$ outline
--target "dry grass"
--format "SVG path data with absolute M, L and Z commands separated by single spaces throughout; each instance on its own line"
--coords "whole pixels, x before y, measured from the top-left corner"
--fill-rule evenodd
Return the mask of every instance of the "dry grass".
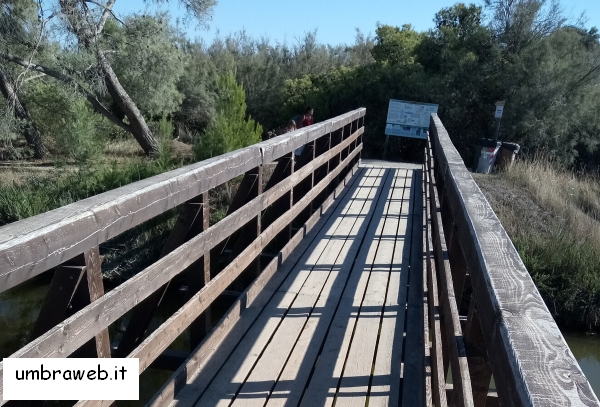
M 498 174 L 503 178 L 530 191 L 540 205 L 550 211 L 556 219 L 556 223 L 560 223 L 579 239 L 584 239 L 592 242 L 600 247 L 600 179 L 596 176 L 585 174 L 578 174 L 559 165 L 547 156 L 542 155 L 530 160 L 523 160 L 516 162 L 509 170 Z
M 580 327 L 592 332 L 600 328 L 600 185 L 598 177 L 587 174 L 575 173 L 557 164 L 547 156 L 539 156 L 532 159 L 519 161 L 509 170 L 492 175 L 473 174 L 475 179 L 483 191 L 509 234 L 553 315 L 562 326 Z
M 104 156 L 113 158 L 122 157 L 128 158 L 135 157 L 143 156 L 144 152 L 139 145 L 135 139 L 131 138 L 125 138 L 127 139 L 116 140 L 112 141 L 106 145 L 103 153 Z

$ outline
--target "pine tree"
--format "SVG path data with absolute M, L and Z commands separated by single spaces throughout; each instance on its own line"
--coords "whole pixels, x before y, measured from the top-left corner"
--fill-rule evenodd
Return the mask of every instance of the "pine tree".
M 260 142 L 262 138 L 262 126 L 254 121 L 249 115 L 246 120 L 246 96 L 243 87 L 237 83 L 234 72 L 230 72 L 217 78 L 217 86 L 218 99 L 217 106 L 217 115 L 214 121 L 207 129 L 204 135 L 194 147 L 196 158 L 200 160 L 219 155 Z

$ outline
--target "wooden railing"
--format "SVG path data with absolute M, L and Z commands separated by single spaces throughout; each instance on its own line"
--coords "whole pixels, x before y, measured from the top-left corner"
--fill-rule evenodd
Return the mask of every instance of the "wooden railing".
M 226 154 L 122 187 L 0 228 L 0 293 L 55 267 L 52 283 L 29 343 L 9 357 L 109 357 L 114 356 L 139 358 L 140 373 L 163 356 L 172 342 L 189 326 L 192 352 L 180 360 L 181 366 L 161 390 L 157 404 L 169 402 L 178 390 L 178 383 L 202 361 L 203 350 L 218 342 L 246 306 L 304 236 L 354 172 L 360 158 L 365 110 L 361 108 L 338 117 Z M 176 207 L 180 207 L 178 217 L 159 260 L 115 288 L 104 294 L 99 244 Z M 160 326 L 146 336 L 151 319 L 170 281 L 178 275 L 185 275 L 189 289 L 187 302 Z M 206 337 L 211 328 L 207 315 L 213 302 L 240 276 L 255 280 L 231 308 L 216 330 Z M 209 221 L 208 191 L 242 174 L 243 178 L 225 218 L 210 227 Z M 132 317 L 119 344 L 111 348 L 108 327 L 130 310 Z M 263 189 L 263 166 L 277 160 L 277 166 Z M 112 402 L 82 401 L 78 405 L 108 405 Z M 2 398 L 2 366 L 0 362 L 0 406 L 6 402 Z M 303 146 L 302 154 L 296 158 L 293 151 Z
M 431 120 L 425 158 L 425 174 L 427 209 L 424 218 L 427 231 L 424 241 L 427 303 L 426 353 L 429 357 L 428 395 L 429 405 L 482 406 L 500 405 L 505 406 L 600 406 L 599 402 L 571 352 L 509 237 L 484 196 L 470 175 L 438 117 L 434 113 Z M 452 385 L 445 384 L 449 366 L 452 373 Z M 496 391 L 490 390 L 492 376 Z

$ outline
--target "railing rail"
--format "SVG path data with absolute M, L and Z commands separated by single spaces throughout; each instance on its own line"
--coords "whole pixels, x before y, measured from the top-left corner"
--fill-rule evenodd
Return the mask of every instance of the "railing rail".
M 327 205 L 356 167 L 360 158 L 365 111 L 361 108 L 327 121 L 220 156 L 122 187 L 0 228 L 0 293 L 57 266 L 46 302 L 50 308 L 53 301 L 66 309 L 76 290 L 84 290 L 88 299 L 70 316 L 63 310 L 63 317 L 48 318 L 37 329 L 39 336 L 9 357 L 66 357 L 87 348 L 99 357 L 110 357 L 108 326 L 132 309 L 134 313 L 116 352 L 118 356 L 140 358 L 140 373 L 152 364 L 185 329 L 192 328 L 192 348 L 201 347 L 203 338 L 210 328 L 206 315 L 212 302 L 243 274 L 261 281 L 273 272 Z M 107 293 L 103 291 L 98 247 L 101 243 L 177 206 L 181 206 L 179 216 L 159 260 Z M 184 275 L 191 280 L 188 302 L 144 339 L 144 333 L 169 282 L 177 275 Z M 243 178 L 226 217 L 211 227 L 208 223 L 208 190 L 243 174 Z M 275 170 L 263 192 L 261 167 L 278 159 Z M 261 259 L 267 247 L 276 252 L 264 268 Z M 227 257 L 228 264 L 221 270 L 215 265 L 217 256 Z M 306 225 L 292 237 L 292 223 Z M 2 366 L 0 362 L 0 406 L 6 402 L 2 398 Z M 79 402 L 78 405 L 107 405 L 111 402 Z M 294 150 L 303 146 L 303 152 L 295 163 Z M 70 286 L 64 284 L 75 279 L 77 284 Z
M 451 359 L 453 383 L 448 400 L 455 405 L 485 406 L 492 404 L 488 392 L 493 374 L 499 405 L 504 406 L 600 406 L 598 400 L 570 350 L 509 237 L 484 196 L 466 168 L 437 115 L 433 114 L 430 122 L 429 141 L 425 159 L 430 179 L 429 212 L 433 241 L 431 252 L 435 259 L 432 263 L 437 272 L 439 287 L 441 307 L 439 311 L 443 323 L 437 323 L 430 313 L 429 325 L 432 329 L 432 348 L 431 353 L 432 371 L 432 391 L 434 399 L 446 396 L 445 378 L 448 371 L 448 360 Z M 447 345 L 440 356 L 437 346 L 441 343 Z

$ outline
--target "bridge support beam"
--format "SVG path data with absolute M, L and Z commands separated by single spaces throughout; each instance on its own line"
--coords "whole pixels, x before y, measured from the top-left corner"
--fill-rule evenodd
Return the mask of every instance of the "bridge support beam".
M 167 255 L 181 245 L 208 228 L 209 224 L 209 216 L 208 193 L 204 193 L 190 200 L 183 204 L 175 224 L 161 253 L 161 258 Z M 150 324 L 162 299 L 168 288 L 170 283 L 167 283 L 135 307 L 128 325 L 115 353 L 115 357 L 125 357 L 142 342 L 144 335 Z M 201 274 L 210 276 L 206 268 L 210 261 L 210 256 L 206 255 L 194 263 L 186 270 L 185 275 L 189 275 L 199 268 L 204 270 Z M 204 285 L 195 279 L 189 289 L 195 289 Z M 206 318 L 206 325 L 210 319 L 207 315 L 211 311 L 207 310 L 206 315 L 197 319 Z

